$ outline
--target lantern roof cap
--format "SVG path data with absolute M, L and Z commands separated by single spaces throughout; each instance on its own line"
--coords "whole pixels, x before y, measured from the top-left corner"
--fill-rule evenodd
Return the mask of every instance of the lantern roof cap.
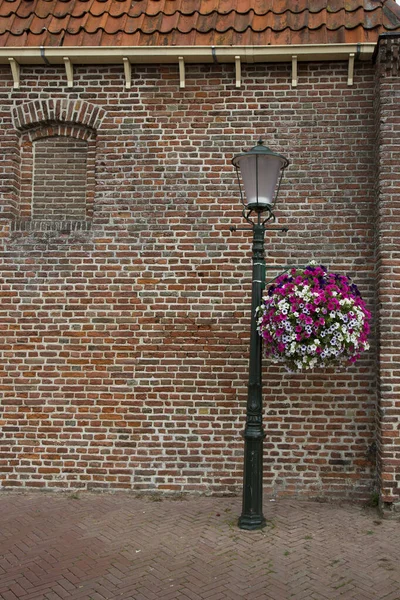
M 261 137 L 257 143 L 257 145 L 253 147 L 249 150 L 237 155 L 233 157 L 232 162 L 234 166 L 238 166 L 237 161 L 242 157 L 252 155 L 260 155 L 280 158 L 283 162 L 281 169 L 282 168 L 286 168 L 289 163 L 288 159 L 282 155 L 273 151 L 268 147 L 264 145 L 264 141 Z

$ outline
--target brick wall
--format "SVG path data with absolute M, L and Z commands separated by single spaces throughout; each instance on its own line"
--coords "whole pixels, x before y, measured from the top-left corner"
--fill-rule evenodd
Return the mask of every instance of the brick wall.
M 400 154 L 399 129 L 400 125 L 400 70 L 399 61 L 400 37 L 388 37 L 380 40 L 376 64 L 376 103 L 377 159 L 377 241 L 376 245 L 377 285 L 377 303 L 379 331 L 378 410 L 378 468 L 381 485 L 381 498 L 382 508 L 388 512 L 396 513 L 400 508 L 400 394 L 399 380 L 400 336 L 398 303 L 400 284 L 400 256 L 398 240 L 398 233 L 400 222 L 400 176 L 399 172 Z
M 246 232 L 229 233 L 231 223 L 241 224 L 241 212 L 231 157 L 263 136 L 269 146 L 290 158 L 276 212 L 280 224 L 290 226 L 289 234 L 270 233 L 266 244 L 268 265 L 302 264 L 313 258 L 354 277 L 370 307 L 374 308 L 374 278 L 373 65 L 356 64 L 354 87 L 348 87 L 346 63 L 299 64 L 299 86 L 291 88 L 290 64 L 243 65 L 243 88 L 235 88 L 234 65 L 186 65 L 186 89 L 180 90 L 177 66 L 138 66 L 133 69 L 131 90 L 125 90 L 121 66 L 75 67 L 73 89 L 60 86 L 65 77 L 61 67 L 23 67 L 20 90 L 13 92 L 10 72 L 2 67 L 2 147 L 7 150 L 6 182 L 1 190 L 4 213 L 15 217 L 0 220 L 1 234 L 1 404 L 0 473 L 3 487 L 63 489 L 82 488 L 231 492 L 241 488 L 243 442 L 240 435 L 245 417 L 250 306 L 250 235 Z M 369 353 L 353 367 L 295 376 L 264 363 L 265 426 L 265 484 L 267 494 L 368 497 L 375 484 L 375 345 Z M 24 137 L 61 121 L 63 126 L 93 131 L 95 155 L 93 211 L 82 226 L 31 228 L 29 210 L 22 220 L 14 189 L 16 181 L 24 181 L 29 193 L 29 174 L 23 172 Z
M 61 220 L 69 218 L 84 219 L 86 215 L 87 150 L 87 142 L 83 140 L 77 140 L 71 137 L 56 136 L 35 140 L 33 152 L 34 157 L 33 182 L 32 217 L 53 220 Z

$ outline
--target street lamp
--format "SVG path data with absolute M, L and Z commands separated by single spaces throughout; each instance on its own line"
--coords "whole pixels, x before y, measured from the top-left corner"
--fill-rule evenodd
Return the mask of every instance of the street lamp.
M 251 226 L 253 233 L 252 260 L 252 295 L 249 370 L 246 422 L 243 434 L 245 444 L 244 453 L 243 494 L 242 513 L 237 524 L 241 529 L 254 530 L 262 528 L 266 522 L 262 511 L 263 479 L 263 442 L 265 435 L 262 424 L 262 378 L 261 373 L 262 341 L 257 331 L 257 323 L 255 317 L 257 307 L 261 304 L 263 287 L 265 283 L 265 263 L 264 240 L 267 222 L 275 220 L 273 209 L 284 169 L 288 166 L 289 162 L 286 158 L 270 150 L 260 139 L 257 145 L 248 151 L 235 156 L 232 161 L 237 173 L 242 202 L 244 206 L 243 217 Z M 243 181 L 244 195 L 242 189 L 241 180 Z

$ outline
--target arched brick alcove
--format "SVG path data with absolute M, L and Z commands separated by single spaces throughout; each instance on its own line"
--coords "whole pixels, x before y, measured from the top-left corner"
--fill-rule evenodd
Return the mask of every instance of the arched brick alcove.
M 36 100 L 16 107 L 12 114 L 14 124 L 19 133 L 20 150 L 19 163 L 19 197 L 16 204 L 17 208 L 12 228 L 16 230 L 24 229 L 41 229 L 45 220 L 46 228 L 58 228 L 60 224 L 69 221 L 86 221 L 92 218 L 95 189 L 95 173 L 96 135 L 105 113 L 102 109 L 86 102 L 75 100 Z

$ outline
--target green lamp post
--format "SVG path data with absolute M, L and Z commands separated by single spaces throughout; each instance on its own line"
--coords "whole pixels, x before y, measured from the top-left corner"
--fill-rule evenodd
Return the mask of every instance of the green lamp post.
M 257 145 L 248 151 L 235 156 L 232 161 L 237 173 L 242 202 L 244 206 L 243 217 L 251 226 L 253 233 L 252 258 L 252 293 L 251 316 L 249 371 L 246 422 L 243 434 L 245 444 L 244 451 L 243 494 L 242 513 L 237 524 L 241 529 L 254 530 L 262 528 L 266 522 L 263 512 L 263 442 L 265 435 L 262 423 L 262 375 L 261 371 L 262 341 L 257 331 L 257 324 L 255 314 L 257 307 L 261 304 L 263 287 L 265 283 L 265 260 L 264 243 L 266 223 L 275 219 L 273 209 L 283 173 L 289 162 L 286 158 L 272 151 L 260 140 Z M 243 182 L 244 194 L 243 193 L 241 181 Z

